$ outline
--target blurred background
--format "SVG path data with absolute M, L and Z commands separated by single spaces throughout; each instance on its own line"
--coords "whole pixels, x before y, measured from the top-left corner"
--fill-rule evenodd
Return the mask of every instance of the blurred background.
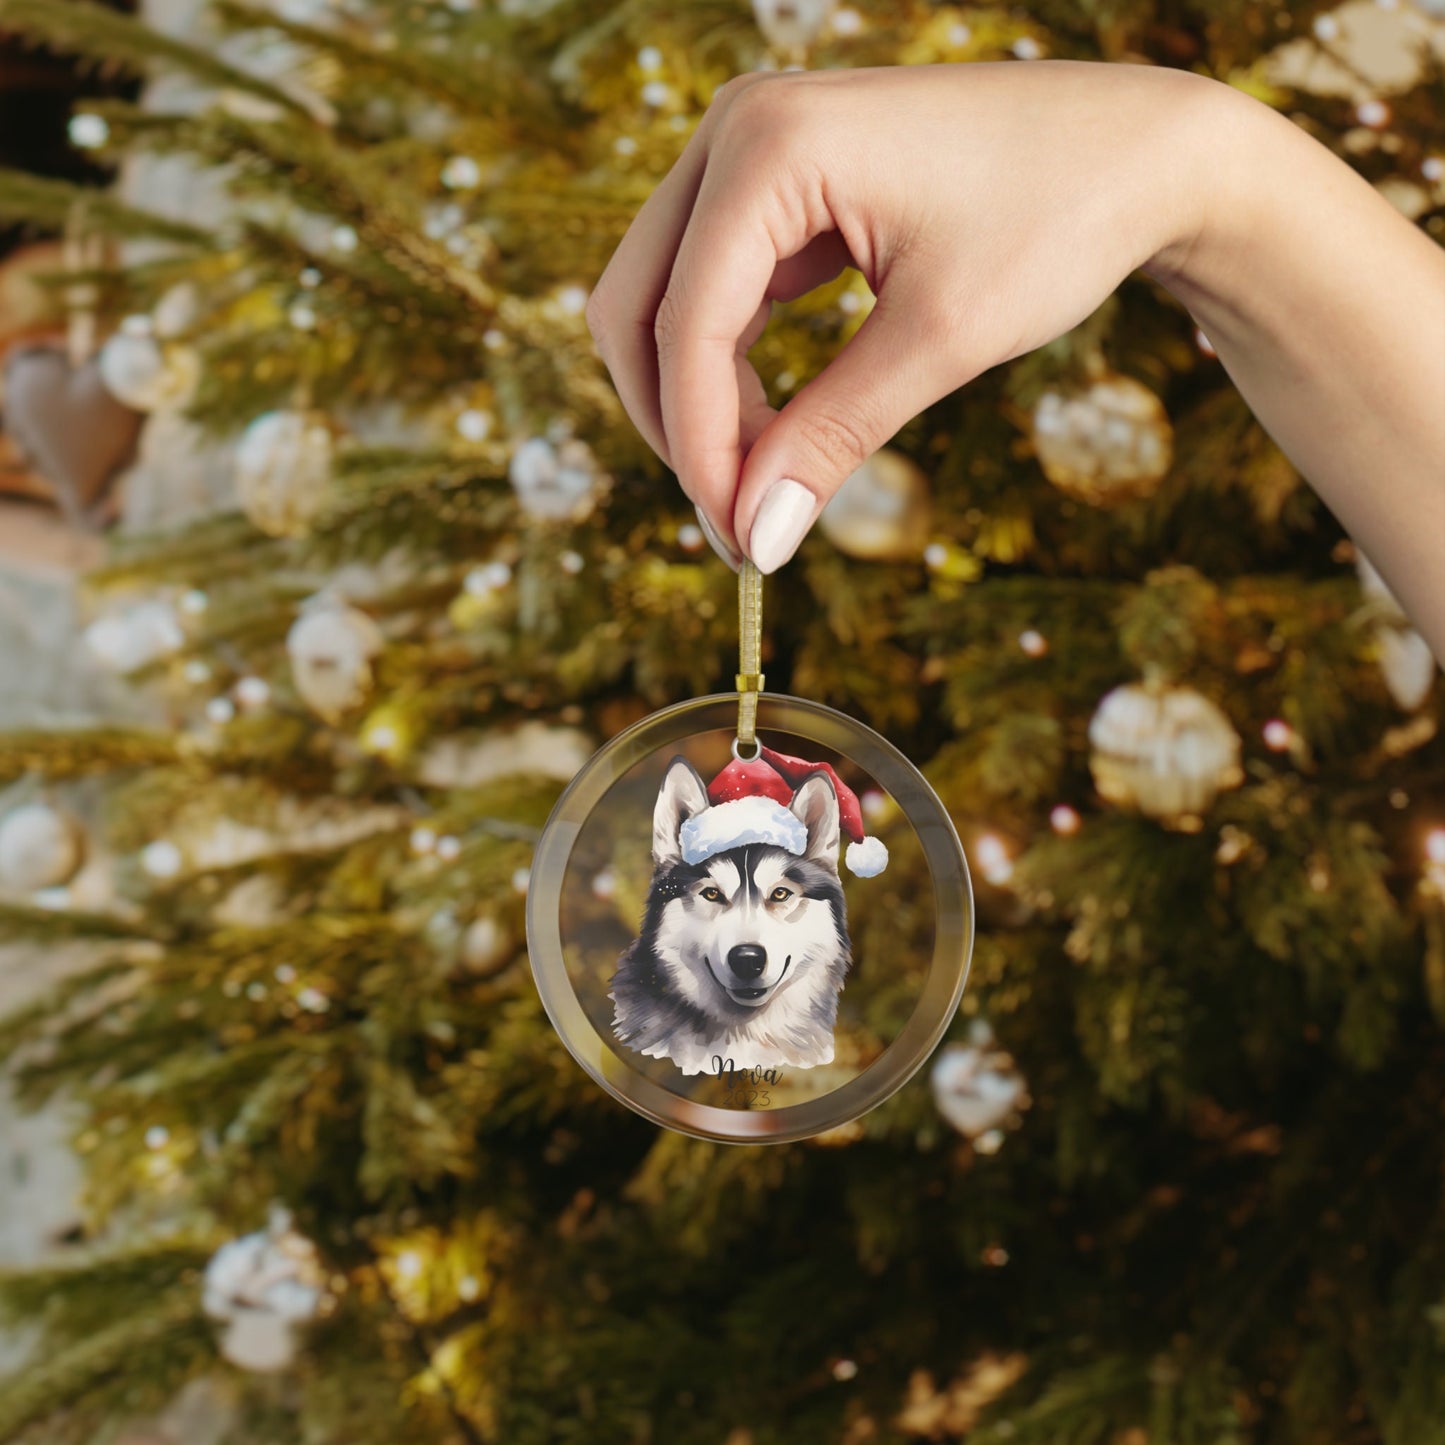
M 964 1002 L 934 1060 L 885 1105 L 818 1138 L 787 1146 L 719 1146 L 658 1130 L 595 1088 L 555 1036 L 533 988 L 522 928 L 532 846 L 556 796 L 595 748 L 652 709 L 734 685 L 736 584 L 620 406 L 583 321 L 589 287 L 725 79 L 745 70 L 1074 58 L 1189 68 L 1249 91 L 1341 156 L 1427 234 L 1445 241 L 1445 5 L 1135 0 L 988 6 L 817 0 L 138 0 L 0 0 L 0 1059 L 0 1440 L 88 1445 L 285 1445 L 372 1442 L 766 1445 L 957 1440 L 1017 1445 L 1424 1445 L 1445 1440 L 1445 762 L 1437 666 L 1376 575 L 1247 409 L 1185 309 L 1137 274 L 1078 328 L 939 401 L 854 474 L 766 597 L 767 685 L 830 704 L 876 727 L 922 767 L 953 815 L 973 868 L 980 929 Z M 873 303 L 852 270 L 779 311 L 752 354 L 778 406 L 829 362 Z M 916 896 L 917 858 L 879 879 L 878 918 Z

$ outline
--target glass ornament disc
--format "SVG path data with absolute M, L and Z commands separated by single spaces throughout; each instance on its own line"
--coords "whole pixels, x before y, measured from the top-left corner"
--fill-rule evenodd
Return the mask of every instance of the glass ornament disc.
M 972 951 L 975 913 L 967 864 L 956 831 L 940 800 L 913 764 L 880 734 L 832 708 L 794 697 L 763 692 L 758 701 L 756 749 L 737 744 L 738 696 L 715 694 L 658 711 L 622 732 L 593 756 L 559 797 L 536 848 L 528 886 L 527 937 L 534 978 L 545 1009 L 569 1051 L 598 1084 L 637 1113 L 683 1134 L 729 1142 L 787 1142 L 849 1124 L 896 1092 L 926 1061 L 957 1012 Z

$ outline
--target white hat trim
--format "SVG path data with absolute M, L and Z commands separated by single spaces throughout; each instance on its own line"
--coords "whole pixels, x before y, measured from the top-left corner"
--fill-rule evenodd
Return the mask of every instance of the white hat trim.
M 691 865 L 730 849 L 748 844 L 765 844 L 779 847 L 801 857 L 807 849 L 807 829 L 803 822 L 785 805 L 764 795 L 747 795 L 711 806 L 683 822 L 679 837 L 683 859 Z

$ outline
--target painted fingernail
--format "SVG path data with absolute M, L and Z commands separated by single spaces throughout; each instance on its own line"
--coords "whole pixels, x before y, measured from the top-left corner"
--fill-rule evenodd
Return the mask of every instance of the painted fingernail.
M 708 542 L 717 555 L 735 572 L 740 571 L 741 559 L 722 539 L 700 507 L 696 507 L 696 512 L 699 526 Z
M 814 520 L 817 504 L 814 494 L 796 480 L 784 478 L 773 483 L 765 494 L 754 519 L 749 536 L 749 552 L 759 571 L 764 574 L 771 574 L 794 554 Z

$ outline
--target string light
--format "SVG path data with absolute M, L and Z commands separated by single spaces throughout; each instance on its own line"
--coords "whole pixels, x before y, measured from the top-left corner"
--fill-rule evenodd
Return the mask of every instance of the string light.
M 1008 882 L 1013 873 L 1013 864 L 1002 840 L 992 833 L 980 835 L 975 844 L 975 853 L 985 879 L 996 886 L 1000 886 Z
M 270 688 L 264 679 L 253 675 L 247 675 L 238 680 L 234 689 L 235 698 L 242 707 L 248 710 L 259 709 L 266 704 L 270 696 Z
M 474 443 L 479 443 L 485 440 L 491 432 L 492 418 L 488 412 L 477 408 L 467 408 L 458 415 L 455 424 L 456 430 L 463 440 Z
M 1023 652 L 1028 656 L 1036 659 L 1045 656 L 1049 650 L 1049 644 L 1044 635 L 1035 629 L 1027 629 L 1019 635 L 1018 644 Z
M 1275 718 L 1267 721 L 1262 730 L 1263 739 L 1267 747 L 1276 752 L 1284 752 L 1290 748 L 1295 738 L 1294 729 L 1282 719 Z
M 1060 804 L 1051 809 L 1050 822 L 1054 832 L 1062 836 L 1072 836 L 1078 832 L 1082 821 L 1079 813 L 1068 804 Z
M 1445 828 L 1433 828 L 1427 833 L 1425 841 L 1425 851 L 1427 859 L 1433 864 L 1445 867 Z
M 68 125 L 68 133 L 71 144 L 80 149 L 99 149 L 107 143 L 110 134 L 108 124 L 103 117 L 93 113 L 84 112 L 73 115 Z
M 175 844 L 166 840 L 158 840 L 146 845 L 140 856 L 141 865 L 145 872 L 156 878 L 172 878 L 179 873 L 183 865 L 183 859 L 180 851 Z

